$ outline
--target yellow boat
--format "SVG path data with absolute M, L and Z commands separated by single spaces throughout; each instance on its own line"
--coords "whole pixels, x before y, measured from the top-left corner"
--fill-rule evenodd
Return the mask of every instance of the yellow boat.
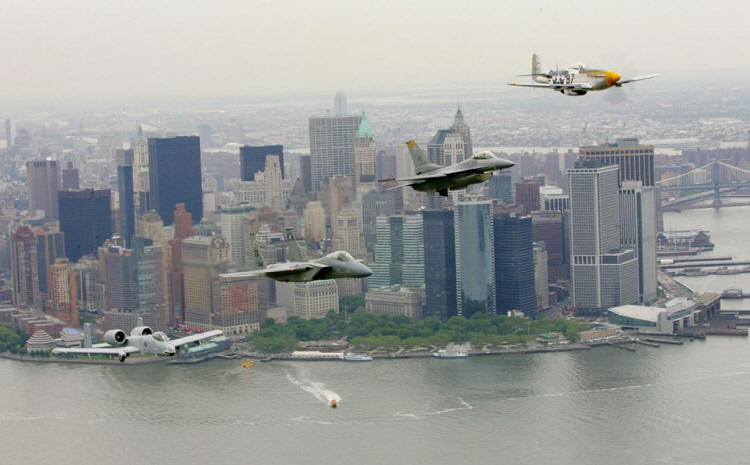
M 253 360 L 247 360 L 246 362 L 242 363 L 242 367 L 245 368 L 249 368 L 254 366 L 255 365 L 255 361 Z

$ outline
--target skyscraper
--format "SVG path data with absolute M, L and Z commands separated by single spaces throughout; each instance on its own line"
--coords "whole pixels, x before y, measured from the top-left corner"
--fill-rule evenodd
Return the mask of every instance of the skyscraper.
M 431 162 L 443 166 L 454 164 L 465 159 L 465 152 L 464 141 L 462 135 L 450 129 L 438 130 L 428 143 L 428 157 Z
M 320 201 L 312 201 L 307 204 L 304 210 L 304 216 L 305 238 L 311 241 L 322 241 L 326 236 L 326 218 L 325 210 Z
M 557 282 L 567 278 L 568 274 L 565 259 L 564 226 L 562 213 L 558 211 L 537 211 L 531 213 L 533 232 L 533 240 L 536 242 L 544 242 L 547 255 L 547 260 L 548 268 L 547 273 L 549 282 Z
M 17 228 L 11 235 L 11 266 L 13 291 L 12 296 L 14 305 L 40 309 L 39 294 L 39 274 L 36 239 L 30 227 L 25 225 Z
M 215 284 L 219 279 L 222 267 L 229 262 L 229 249 L 224 236 L 192 236 L 182 240 L 182 255 L 184 270 L 185 320 L 187 325 L 197 328 L 210 328 L 212 324 L 212 314 L 219 297 L 218 288 Z
M 535 242 L 533 246 L 535 283 L 536 305 L 538 310 L 542 310 L 549 307 L 549 283 L 548 276 L 547 251 L 543 242 L 537 243 Z
M 77 297 L 76 292 L 77 290 L 75 276 L 71 262 L 66 258 L 59 258 L 55 263 L 50 266 L 48 275 L 49 281 L 47 301 L 47 312 L 70 325 L 75 327 L 79 326 Z
M 344 176 L 353 181 L 355 174 L 354 139 L 360 124 L 360 115 L 354 116 L 322 116 L 309 118 L 309 130 L 313 192 L 320 191 L 325 180 L 333 176 Z
M 265 200 L 265 205 L 275 211 L 279 212 L 283 210 L 284 204 L 284 199 L 282 183 L 282 172 L 280 166 L 280 157 L 277 155 L 270 155 L 265 158 L 265 165 L 263 175 L 266 193 Z
M 118 149 L 116 152 L 117 164 L 118 186 L 119 206 L 119 233 L 125 240 L 126 247 L 130 248 L 135 234 L 135 211 L 133 181 L 133 161 L 134 153 L 133 149 Z
M 356 259 L 366 259 L 366 254 L 362 237 L 362 230 L 359 216 L 356 211 L 349 209 L 344 209 L 335 217 L 337 235 L 333 238 L 333 248 L 336 250 L 344 250 L 348 252 Z M 337 279 L 337 284 L 339 288 L 339 296 L 351 296 L 362 295 L 364 279 Z
M 135 255 L 136 279 L 137 313 L 144 316 L 144 320 L 150 320 L 155 328 L 166 329 L 170 322 L 167 297 L 167 283 L 165 268 L 163 248 L 155 244 L 149 239 L 137 237 L 133 239 L 134 245 L 133 251 Z
M 29 200 L 29 210 L 33 215 L 36 211 L 43 210 L 45 218 L 50 219 L 58 219 L 58 194 L 60 174 L 60 168 L 56 160 L 47 159 L 39 161 L 30 161 L 26 163 L 27 175 L 27 185 Z
M 620 234 L 622 247 L 635 250 L 638 261 L 639 291 L 641 303 L 648 304 L 657 299 L 656 250 L 656 220 L 654 188 L 650 186 L 642 186 L 639 181 L 623 181 L 620 192 Z
M 473 154 L 473 147 L 470 127 L 465 123 L 463 114 L 459 105 L 455 115 L 454 122 L 451 128 L 451 130 L 461 135 L 463 143 L 464 155 L 463 159 L 469 159 Z
M 376 218 L 379 216 L 388 216 L 395 213 L 393 191 L 373 191 L 363 195 L 361 200 L 362 208 L 362 224 L 365 247 L 370 252 L 374 251 L 374 246 L 376 239 Z
M 422 216 L 418 214 L 379 216 L 376 221 L 377 227 L 377 233 L 374 256 L 375 261 L 371 266 L 373 274 L 369 279 L 369 284 L 371 288 L 400 284 L 406 286 L 417 287 L 425 284 L 424 253 L 424 238 Z
M 176 204 L 183 203 L 195 223 L 199 223 L 203 215 L 200 141 L 197 136 L 180 136 L 169 138 L 148 138 L 149 176 L 150 187 L 149 202 L 151 208 L 157 211 L 167 227 L 173 223 L 173 214 Z
M 600 161 L 602 166 L 619 165 L 619 179 L 620 183 L 627 180 L 640 181 L 643 186 L 653 186 L 655 181 L 654 174 L 654 146 L 639 144 L 638 138 L 620 138 L 616 142 L 594 146 L 584 146 L 579 148 L 579 157 L 584 160 L 591 159 Z
M 515 184 L 515 193 L 516 191 L 515 200 L 516 204 L 523 207 L 523 214 L 528 215 L 530 212 L 540 210 L 540 198 L 539 189 L 540 187 L 538 183 L 532 180 L 525 179 Z
M 232 263 L 243 269 L 247 269 L 246 259 L 253 256 L 249 239 L 251 231 L 251 219 L 250 215 L 253 210 L 250 206 L 240 206 L 232 208 L 223 208 L 219 210 L 220 216 L 221 233 L 227 240 L 229 251 L 229 258 Z
M 530 216 L 520 216 L 513 213 L 499 215 L 494 218 L 494 227 L 496 308 L 498 313 L 504 314 L 512 310 L 521 311 L 526 316 L 532 318 L 536 317 L 534 258 L 532 230 L 532 221 Z
M 579 313 L 600 313 L 609 307 L 634 303 L 638 301 L 638 261 L 633 249 L 622 249 L 620 242 L 620 223 L 618 177 L 618 165 L 600 167 L 593 163 L 568 170 L 570 201 L 570 225 L 572 298 Z
M 374 134 L 366 117 L 365 111 L 363 109 L 359 127 L 355 137 L 354 146 L 355 163 L 356 183 L 365 182 L 371 182 L 375 181 L 376 171 L 376 165 L 377 147 L 374 141 Z
M 55 263 L 57 259 L 65 257 L 64 240 L 64 235 L 56 224 L 52 223 L 40 228 L 36 228 L 34 231 L 37 243 L 37 255 L 39 275 L 39 291 L 43 297 L 47 295 L 48 289 L 48 276 L 48 267 Z
M 16 128 L 15 121 L 8 118 L 5 122 L 5 130 L 6 146 L 9 151 L 15 144 L 16 132 Z
M 457 315 L 456 284 L 455 232 L 454 227 L 454 212 L 449 210 L 422 210 L 425 252 L 424 256 L 426 297 L 425 316 L 434 316 L 444 320 Z
M 149 211 L 148 197 L 150 188 L 149 167 L 148 141 L 139 125 L 137 136 L 131 140 L 131 147 L 133 151 L 133 170 L 133 188 L 135 195 L 135 205 L 139 218 L 144 215 Z
M 105 292 L 105 311 L 111 311 L 123 313 L 138 312 L 138 291 L 136 277 L 136 262 L 132 250 L 107 243 L 98 249 L 98 258 L 100 266 L 100 276 L 104 284 Z
M 311 160 L 311 155 L 299 155 L 300 170 L 305 191 L 305 192 L 309 193 L 313 193 L 312 169 Z
M 345 116 L 348 114 L 348 110 L 347 99 L 346 94 L 342 92 L 339 92 L 335 95 L 334 104 L 335 115 L 339 117 Z
M 275 155 L 279 157 L 279 163 L 282 180 L 284 177 L 284 166 L 283 145 L 254 146 L 244 145 L 240 147 L 240 165 L 241 177 L 243 181 L 254 181 L 256 173 L 264 171 L 266 166 L 266 158 L 271 155 Z
M 504 204 L 509 205 L 513 204 L 513 195 L 512 178 L 510 174 L 496 173 L 488 182 L 488 199 L 500 199 Z
M 491 206 L 489 202 L 459 202 L 455 210 L 454 218 L 456 265 L 456 283 L 457 311 L 459 315 L 470 317 L 477 312 L 496 313 L 495 262 L 494 232 Z
M 80 190 L 59 191 L 60 230 L 64 233 L 65 241 L 65 253 L 70 262 L 75 262 L 84 255 L 96 255 L 97 248 L 112 236 L 111 213 L 111 195 L 109 190 L 84 189 Z
M 79 170 L 73 167 L 73 162 L 68 162 L 66 168 L 62 170 L 62 190 L 80 189 L 79 178 Z

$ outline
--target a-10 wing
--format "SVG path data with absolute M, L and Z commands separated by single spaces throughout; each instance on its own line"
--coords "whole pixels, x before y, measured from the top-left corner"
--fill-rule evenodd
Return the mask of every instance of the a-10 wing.
M 122 355 L 135 353 L 140 351 L 135 347 L 129 346 L 115 347 L 111 346 L 109 347 L 101 347 L 79 348 L 56 348 L 52 350 L 52 354 L 102 354 L 123 356 Z
M 223 335 L 223 331 L 219 330 L 213 330 L 205 332 L 184 337 L 169 341 L 174 347 L 178 347 L 183 345 Z

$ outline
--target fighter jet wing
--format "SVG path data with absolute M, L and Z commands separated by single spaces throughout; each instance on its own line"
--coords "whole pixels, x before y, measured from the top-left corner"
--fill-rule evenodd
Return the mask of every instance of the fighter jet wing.
M 98 354 L 119 355 L 135 353 L 140 351 L 134 346 L 125 346 L 121 347 L 101 347 L 79 348 L 56 348 L 52 350 L 52 354 L 64 354 L 68 353 L 77 354 Z
M 330 266 L 314 262 L 286 262 L 284 263 L 273 264 L 264 269 L 241 272 L 227 273 L 219 275 L 223 278 L 237 278 L 260 277 L 266 277 L 275 276 L 283 274 L 293 274 L 305 272 L 315 268 L 320 269 L 328 268 Z
M 655 78 L 661 76 L 660 74 L 650 74 L 652 75 L 647 75 L 621 80 L 620 81 L 615 84 L 619 86 L 619 85 L 649 79 Z
M 212 330 L 205 332 L 184 337 L 168 341 L 175 347 L 179 347 L 179 346 L 203 340 L 212 338 L 223 335 L 223 331 L 219 330 Z

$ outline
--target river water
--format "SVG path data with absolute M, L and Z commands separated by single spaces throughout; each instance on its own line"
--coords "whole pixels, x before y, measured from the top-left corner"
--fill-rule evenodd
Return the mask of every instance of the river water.
M 750 347 L 747 338 L 717 337 L 678 346 L 640 347 L 633 353 L 611 347 L 561 353 L 476 357 L 463 360 L 378 360 L 366 363 L 322 362 L 270 362 L 246 369 L 237 361 L 213 361 L 192 366 L 149 365 L 137 366 L 109 366 L 29 363 L 0 359 L 0 463 L 5 465 L 138 463 L 143 464 L 447 464 L 498 463 L 521 464 L 665 464 L 749 463 L 748 416 L 750 409 Z M 664 221 L 674 228 L 710 228 L 718 253 L 750 258 L 742 241 L 742 221 L 750 210 L 730 209 L 717 213 L 705 209 L 667 216 Z M 689 284 L 694 287 L 724 286 L 732 276 L 725 276 L 713 283 L 710 276 Z M 328 407 L 330 399 L 340 400 L 338 410 Z

